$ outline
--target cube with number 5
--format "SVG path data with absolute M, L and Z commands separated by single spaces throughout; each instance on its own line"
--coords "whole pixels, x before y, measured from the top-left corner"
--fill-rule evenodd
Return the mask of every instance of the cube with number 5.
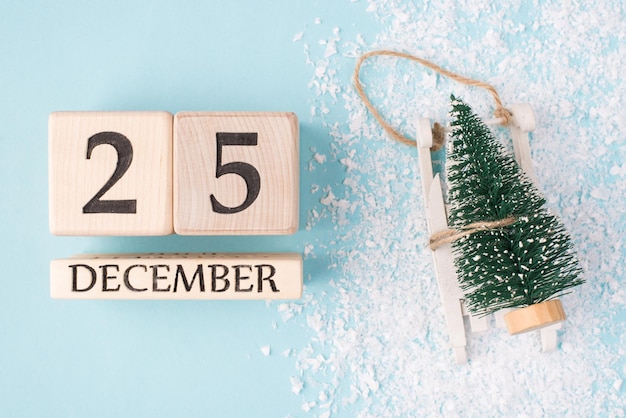
M 292 113 L 258 113 L 236 112 L 228 113 L 206 112 L 181 112 L 174 116 L 174 228 L 176 233 L 186 235 L 231 235 L 288 234 L 296 232 L 298 228 L 299 174 L 299 137 L 297 116 Z
M 165 112 L 56 112 L 51 114 L 49 120 L 49 212 L 51 233 L 59 235 L 165 235 L 173 232 L 172 187 L 172 114 Z

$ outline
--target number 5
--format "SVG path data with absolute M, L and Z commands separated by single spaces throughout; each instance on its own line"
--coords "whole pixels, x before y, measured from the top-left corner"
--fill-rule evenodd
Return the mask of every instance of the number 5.
M 212 208 L 214 212 L 222 214 L 232 214 L 241 212 L 252 205 L 257 198 L 260 192 L 260 175 L 256 168 L 249 164 L 244 162 L 231 162 L 226 164 L 222 164 L 222 148 L 225 146 L 256 146 L 258 141 L 258 133 L 234 133 L 216 132 L 217 146 L 216 173 L 216 179 L 227 174 L 236 174 L 243 178 L 246 184 L 247 192 L 245 200 L 241 205 L 234 207 L 223 206 L 212 193 L 210 196 Z

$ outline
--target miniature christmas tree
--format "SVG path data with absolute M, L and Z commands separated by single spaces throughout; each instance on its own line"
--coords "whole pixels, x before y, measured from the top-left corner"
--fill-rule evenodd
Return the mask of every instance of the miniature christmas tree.
M 452 130 L 447 159 L 447 173 L 450 205 L 449 220 L 450 229 L 467 232 L 452 243 L 460 287 L 464 292 L 468 309 L 473 315 L 485 315 L 503 308 L 522 308 L 554 299 L 569 288 L 582 284 L 581 271 L 572 249 L 571 240 L 560 221 L 546 209 L 544 198 L 486 126 L 472 111 L 470 107 L 452 96 Z

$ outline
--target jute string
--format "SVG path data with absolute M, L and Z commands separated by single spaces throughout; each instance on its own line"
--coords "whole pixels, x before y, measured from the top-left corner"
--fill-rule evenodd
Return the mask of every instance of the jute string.
M 478 87 L 487 90 L 492 96 L 495 102 L 494 116 L 502 121 L 501 125 L 508 126 L 512 118 L 512 114 L 504 107 L 497 91 L 494 87 L 487 83 L 460 75 L 447 70 L 430 61 L 410 54 L 389 50 L 376 50 L 363 54 L 357 61 L 353 75 L 355 88 L 362 101 L 378 122 L 391 137 L 399 142 L 407 145 L 416 146 L 416 141 L 407 137 L 391 126 L 382 116 L 378 110 L 372 103 L 366 94 L 360 79 L 360 70 L 363 63 L 369 58 L 375 56 L 387 56 L 405 59 L 416 62 L 442 75 L 462 84 Z M 512 216 L 500 220 L 484 222 L 474 222 L 457 229 L 447 229 L 434 234 L 430 237 L 429 246 L 433 250 L 480 231 L 499 229 L 511 225 L 516 222 L 517 218 Z M 435 123 L 433 129 L 433 141 L 432 152 L 439 149 L 445 144 L 445 132 L 441 124 Z
M 377 108 L 373 105 L 365 92 L 360 79 L 360 70 L 363 63 L 369 58 L 375 56 L 387 56 L 405 59 L 416 62 L 434 71 L 455 81 L 465 85 L 474 86 L 485 89 L 492 95 L 495 102 L 496 108 L 494 112 L 495 117 L 502 120 L 502 125 L 506 126 L 510 123 L 512 115 L 508 110 L 503 107 L 502 102 L 497 91 L 494 87 L 487 83 L 460 75 L 447 70 L 437 65 L 430 61 L 410 54 L 389 50 L 376 50 L 363 54 L 357 61 L 353 76 L 355 88 L 358 94 L 367 108 L 387 133 L 394 139 L 404 144 L 416 146 L 416 141 L 405 136 L 389 124 L 381 115 Z M 433 130 L 433 145 L 431 150 L 435 151 L 443 146 L 445 141 L 445 133 L 441 124 L 435 123 Z
M 453 242 L 459 239 L 473 234 L 480 231 L 499 229 L 511 225 L 517 221 L 516 217 L 511 216 L 500 220 L 485 222 L 475 222 L 464 226 L 459 229 L 448 229 L 432 234 L 429 240 L 429 246 L 433 251 L 442 246 Z

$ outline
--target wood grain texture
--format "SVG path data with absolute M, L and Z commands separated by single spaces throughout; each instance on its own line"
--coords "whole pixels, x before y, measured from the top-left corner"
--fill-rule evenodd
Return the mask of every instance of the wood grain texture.
M 291 234 L 298 230 L 299 192 L 299 129 L 297 117 L 292 113 L 245 113 L 182 112 L 176 114 L 174 120 L 174 228 L 176 233 L 184 235 L 258 235 Z M 243 177 L 234 172 L 217 176 L 217 133 L 257 133 L 258 140 L 255 146 L 222 146 L 222 166 L 233 163 L 242 163 L 246 166 L 252 166 L 258 173 L 260 179 L 258 195 L 249 207 L 236 213 L 217 213 L 212 206 L 211 196 L 226 207 L 236 207 L 246 200 L 250 189 Z
M 302 296 L 303 268 L 301 255 L 296 253 L 240 254 L 198 253 L 177 253 L 173 254 L 137 254 L 81 255 L 65 259 L 52 260 L 50 267 L 50 290 L 52 298 L 69 299 L 205 299 L 209 300 L 228 299 L 298 299 Z
M 504 319 L 506 323 L 509 334 L 514 335 L 541 329 L 564 321 L 566 318 L 565 312 L 559 299 L 551 300 L 535 304 L 519 309 L 514 310 L 505 315 Z
M 51 233 L 59 235 L 165 235 L 173 232 L 172 190 L 172 115 L 166 112 L 54 112 L 49 118 L 49 220 Z M 84 213 L 83 208 L 108 181 L 116 169 L 120 155 L 112 145 L 104 144 L 94 147 L 88 159 L 87 152 L 89 138 L 103 132 L 116 132 L 126 137 L 132 145 L 132 160 L 127 170 L 111 188 L 102 196 L 102 200 L 136 200 L 136 213 Z

